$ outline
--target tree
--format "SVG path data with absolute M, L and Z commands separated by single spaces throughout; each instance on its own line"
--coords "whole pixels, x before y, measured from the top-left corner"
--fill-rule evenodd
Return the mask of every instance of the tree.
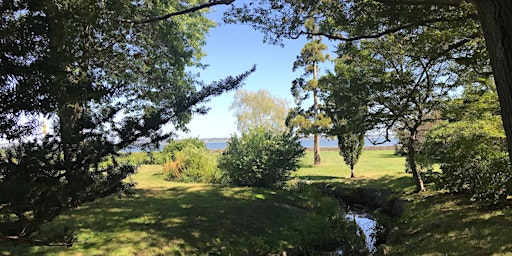
M 481 80 L 477 82 L 469 83 L 464 86 L 464 90 L 462 94 L 448 100 L 446 109 L 442 113 L 443 122 L 437 125 L 427 133 L 424 149 L 421 154 L 427 164 L 438 163 L 442 172 L 435 181 L 438 187 L 454 193 L 464 193 L 477 201 L 489 204 L 500 204 L 505 202 L 508 195 L 512 193 L 512 171 L 507 160 L 505 144 L 505 136 L 499 113 L 499 103 L 495 88 L 492 80 Z
M 237 128 L 240 133 L 245 133 L 254 128 L 263 127 L 277 134 L 285 132 L 287 128 L 285 124 L 286 115 L 288 111 L 288 104 L 287 100 L 273 95 L 267 90 L 260 89 L 256 93 L 247 91 L 242 89 L 238 89 L 235 94 L 234 99 L 229 108 L 229 109 L 234 111 L 234 115 L 237 120 Z
M 361 89 L 361 94 L 366 95 L 369 108 L 369 117 L 371 126 L 381 125 L 380 129 L 392 130 L 397 128 L 404 136 L 408 162 L 418 192 L 425 190 L 419 169 L 416 164 L 417 144 L 417 135 L 424 124 L 435 121 L 435 113 L 441 109 L 443 100 L 448 96 L 448 92 L 458 84 L 452 68 L 457 67 L 446 58 L 443 50 L 432 46 L 436 44 L 442 37 L 426 29 L 412 41 L 407 34 L 397 33 L 393 35 L 388 35 L 378 39 L 363 41 L 358 47 L 347 46 L 339 51 L 341 56 L 347 55 L 355 60 L 351 65 L 367 71 L 366 76 L 362 81 L 368 81 L 368 93 Z
M 40 225 L 52 219 L 67 209 L 125 190 L 131 185 L 122 181 L 135 170 L 134 166 L 116 163 L 118 151 L 142 139 L 150 144 L 172 136 L 174 132 L 161 130 L 163 124 L 171 124 L 177 129 L 185 129 L 193 113 L 204 113 L 208 110 L 203 104 L 210 98 L 238 87 L 250 71 L 236 77 L 230 77 L 210 85 L 203 84 L 186 71 L 186 67 L 198 65 L 203 54 L 200 49 L 205 42 L 205 34 L 214 24 L 205 17 L 203 12 L 183 10 L 183 3 L 154 1 L 135 2 L 122 0 L 101 2 L 88 0 L 70 1 L 43 0 L 39 1 L 0 1 L 2 22 L 0 26 L 0 94 L 0 136 L 19 145 L 2 154 L 0 158 L 0 235 L 12 238 L 24 238 L 34 233 Z M 163 22 L 145 23 L 125 20 L 128 18 L 147 17 L 171 10 L 186 15 Z M 37 133 L 39 116 L 49 117 L 53 123 L 54 130 L 42 139 Z M 109 158 L 113 161 L 107 166 L 100 164 Z
M 373 67 L 369 62 L 373 61 L 369 51 L 362 52 L 353 44 L 348 43 L 344 45 L 340 45 L 338 51 L 339 57 L 335 59 L 335 74 L 330 73 L 320 79 L 321 98 L 325 104 L 324 109 L 327 116 L 331 119 L 332 125 L 328 133 L 337 137 L 340 154 L 351 170 L 351 178 L 355 178 L 354 171 L 354 167 L 358 160 L 364 146 L 364 140 L 366 131 L 372 128 L 368 119 L 370 104 L 370 96 L 371 72 L 369 69 Z
M 433 47 L 440 38 L 425 29 L 420 36 L 423 40 L 409 42 L 399 33 L 373 41 L 377 44 L 370 46 L 378 53 L 379 59 L 384 62 L 385 74 L 371 93 L 375 98 L 375 109 L 373 115 L 378 117 L 387 127 L 397 129 L 403 136 L 403 142 L 407 152 L 407 163 L 416 184 L 417 191 L 425 191 L 424 184 L 415 158 L 419 150 L 418 146 L 418 136 L 421 132 L 422 127 L 437 120 L 436 115 L 443 108 L 443 101 L 447 98 L 450 91 L 457 86 L 457 77 L 453 70 L 455 64 L 445 57 L 444 52 Z
M 322 130 L 328 122 L 319 112 L 319 108 L 318 67 L 319 63 L 325 62 L 328 57 L 322 53 L 327 49 L 327 46 L 321 42 L 321 38 L 313 37 L 302 49 L 293 66 L 293 71 L 300 67 L 304 67 L 304 73 L 302 77 L 293 81 L 291 89 L 293 97 L 298 106 L 290 114 L 288 121 L 289 126 L 299 128 L 299 133 L 307 136 L 314 134 L 314 165 L 318 165 L 321 163 L 320 148 L 320 134 Z M 311 108 L 307 110 L 303 110 L 301 105 L 305 99 L 309 98 L 311 92 L 313 96 L 313 102 Z M 305 79 L 312 75 L 312 80 Z
M 512 38 L 506 35 L 512 34 L 512 2 L 505 0 L 488 1 L 482 0 L 465 1 L 461 0 L 383 0 L 365 1 L 355 0 L 333 1 L 299 1 L 263 0 L 242 6 L 234 6 L 226 16 L 226 20 L 232 22 L 243 22 L 252 24 L 255 28 L 265 32 L 265 42 L 277 43 L 283 38 L 297 38 L 302 35 L 322 35 L 334 40 L 351 41 L 367 38 L 375 38 L 400 31 L 409 31 L 426 27 L 455 31 L 463 29 L 468 33 L 460 33 L 461 37 L 455 38 L 447 38 L 439 47 L 460 49 L 465 61 L 472 60 L 471 56 L 463 55 L 480 55 L 486 51 L 474 50 L 475 46 L 484 46 L 488 52 L 493 74 L 495 78 L 500 103 L 501 115 L 506 134 L 509 157 L 512 163 L 512 103 L 512 49 L 507 45 L 512 45 Z M 311 33 L 304 29 L 305 20 L 310 19 L 311 10 L 315 10 L 317 20 L 321 21 L 319 32 Z M 461 60 L 461 55 L 453 56 Z

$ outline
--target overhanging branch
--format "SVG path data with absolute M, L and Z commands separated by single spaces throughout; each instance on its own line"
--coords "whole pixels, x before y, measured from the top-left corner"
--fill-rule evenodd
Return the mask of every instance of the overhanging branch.
M 471 14 L 452 20 L 450 20 L 445 17 L 433 18 L 435 19 L 421 20 L 416 22 L 412 22 L 390 28 L 384 30 L 373 34 L 348 37 L 342 35 L 325 33 L 326 32 L 316 32 L 300 31 L 295 35 L 289 34 L 290 39 L 298 39 L 301 35 L 318 36 L 323 36 L 329 39 L 335 40 L 339 40 L 348 42 L 353 41 L 357 41 L 363 39 L 372 39 L 379 38 L 388 34 L 392 34 L 398 32 L 402 30 L 411 28 L 419 26 L 426 26 L 430 25 L 434 23 L 442 22 L 457 21 L 468 19 L 477 19 L 476 14 Z
M 171 13 L 161 16 L 154 17 L 142 20 L 121 20 L 124 22 L 135 24 L 143 24 L 164 20 L 169 19 L 170 17 L 191 13 L 214 6 L 219 5 L 228 5 L 234 2 L 236 0 L 212 0 L 214 1 L 209 1 L 208 3 L 197 6 L 187 9 L 184 10 Z
M 447 6 L 456 6 L 460 5 L 461 1 L 462 0 L 375 0 L 378 2 L 389 5 L 428 5 Z

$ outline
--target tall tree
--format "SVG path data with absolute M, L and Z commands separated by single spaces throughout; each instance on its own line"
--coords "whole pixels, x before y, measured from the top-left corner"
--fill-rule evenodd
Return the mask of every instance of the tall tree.
M 443 101 L 447 98 L 450 91 L 457 86 L 457 77 L 453 70 L 454 64 L 447 59 L 443 51 L 435 47 L 437 40 L 443 39 L 427 29 L 422 31 L 418 38 L 423 40 L 407 40 L 409 35 L 398 33 L 362 44 L 363 49 L 374 50 L 374 58 L 380 62 L 378 67 L 383 67 L 383 73 L 375 73 L 372 77 L 377 79 L 372 85 L 370 93 L 373 103 L 371 114 L 375 119 L 375 121 L 385 125 L 386 129 L 397 129 L 403 135 L 407 156 L 407 161 L 418 192 L 425 190 L 420 171 L 416 163 L 416 155 L 419 149 L 416 147 L 421 129 L 424 125 L 436 121 L 436 112 L 441 111 Z
M 186 71 L 186 67 L 199 65 L 206 32 L 215 24 L 206 18 L 200 8 L 188 8 L 188 3 L 169 1 L 93 1 L 89 0 L 67 1 L 46 0 L 36 1 L 5 0 L 0 2 L 0 13 L 2 21 L 0 25 L 0 136 L 19 145 L 1 154 L 0 162 L 0 235 L 12 238 L 21 238 L 33 234 L 41 224 L 52 219 L 67 209 L 123 190 L 130 186 L 122 181 L 135 170 L 134 166 L 119 164 L 115 161 L 118 151 L 142 139 L 150 144 L 172 136 L 174 131 L 165 131 L 161 129 L 164 124 L 172 124 L 177 129 L 185 129 L 193 113 L 205 113 L 208 109 L 203 105 L 209 98 L 238 87 L 249 72 L 208 85 L 203 84 Z M 171 11 L 184 16 L 164 22 L 139 23 L 139 19 Z M 55 129 L 43 138 L 37 136 L 38 124 L 36 119 L 41 116 L 50 117 Z M 112 158 L 112 165 L 100 165 L 108 158 Z
M 314 134 L 314 165 L 318 165 L 321 163 L 320 148 L 320 135 L 327 119 L 323 118 L 319 111 L 319 95 L 318 78 L 319 64 L 326 61 L 328 56 L 323 54 L 323 51 L 327 50 L 327 46 L 321 42 L 321 37 L 312 37 L 310 41 L 303 47 L 293 66 L 294 71 L 299 68 L 304 68 L 304 73 L 301 78 L 294 80 L 291 88 L 292 94 L 298 106 L 290 113 L 290 117 L 288 122 L 289 126 L 298 128 L 300 133 L 307 136 Z M 310 93 L 312 93 L 313 99 L 312 105 L 310 109 L 304 111 L 301 106 L 304 100 L 309 98 Z M 312 75 L 311 81 L 306 79 Z
M 283 38 L 297 38 L 301 35 L 309 34 L 322 35 L 335 40 L 352 41 L 367 38 L 375 38 L 401 31 L 407 31 L 429 27 L 435 29 L 458 31 L 465 30 L 467 33 L 459 33 L 459 37 L 447 38 L 439 47 L 459 49 L 461 54 L 453 56 L 463 62 L 474 60 L 475 55 L 486 54 L 485 52 L 474 48 L 483 46 L 488 50 L 490 62 L 495 79 L 500 103 L 501 115 L 506 134 L 509 157 L 512 163 L 512 48 L 507 46 L 512 45 L 512 22 L 512 2 L 507 0 L 497 0 L 493 1 L 477 0 L 377 0 L 370 1 L 354 0 L 331 1 L 299 1 L 263 0 L 240 6 L 234 5 L 231 11 L 227 13 L 226 20 L 233 22 L 247 22 L 265 33 L 265 42 L 278 43 Z M 308 14 L 315 10 L 316 20 L 321 21 L 318 32 L 314 33 L 308 32 L 304 25 L 306 20 L 312 18 Z
M 331 120 L 332 124 L 329 130 L 329 134 L 337 137 L 340 154 L 351 170 L 351 178 L 355 178 L 354 171 L 354 167 L 358 160 L 364 146 L 364 140 L 366 131 L 372 128 L 368 118 L 370 105 L 370 87 L 372 78 L 371 75 L 376 73 L 376 71 L 369 71 L 376 66 L 369 63 L 373 61 L 370 51 L 360 51 L 357 46 L 349 43 L 340 46 L 338 51 L 339 57 L 335 59 L 335 74 L 330 73 L 320 79 L 321 98 L 325 104 L 324 107 L 325 112 Z
M 239 89 L 235 94 L 233 101 L 229 108 L 234 111 L 234 115 L 237 120 L 237 128 L 240 133 L 244 134 L 255 128 L 262 127 L 277 134 L 283 133 L 287 130 L 285 123 L 286 117 L 288 110 L 288 100 L 273 95 L 267 90 L 261 89 L 256 92 L 247 91 L 243 89 Z

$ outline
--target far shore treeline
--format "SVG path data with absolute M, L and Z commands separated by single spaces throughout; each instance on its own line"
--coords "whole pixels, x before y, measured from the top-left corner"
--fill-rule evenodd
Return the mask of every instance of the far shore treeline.
M 227 144 L 228 138 L 211 138 L 207 139 L 199 139 L 204 142 L 205 142 L 206 146 L 209 150 L 221 150 L 225 148 Z M 369 139 L 365 138 L 365 147 L 368 148 L 379 147 L 383 147 L 387 148 L 394 147 L 398 143 L 395 138 L 391 138 L 391 141 L 380 144 L 374 145 Z M 320 141 L 320 148 L 337 148 L 338 147 L 336 139 L 322 138 Z M 313 147 L 313 138 L 305 138 L 300 140 L 301 144 L 308 149 Z M 140 147 L 135 146 L 126 150 L 128 152 L 138 152 L 142 151 Z M 167 143 L 161 143 L 159 149 L 163 149 Z

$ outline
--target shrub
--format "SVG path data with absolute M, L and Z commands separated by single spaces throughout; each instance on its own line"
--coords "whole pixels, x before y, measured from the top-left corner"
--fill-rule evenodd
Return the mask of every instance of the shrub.
M 289 178 L 291 172 L 298 169 L 300 158 L 304 155 L 305 149 L 300 143 L 297 137 L 287 134 L 275 134 L 262 128 L 258 128 L 250 131 L 239 138 L 236 135 L 231 138 L 225 150 L 219 158 L 219 167 L 223 172 L 228 183 L 238 186 L 245 186 L 271 188 L 282 188 Z
M 442 171 L 440 178 L 437 183 L 438 187 L 457 193 L 468 193 L 472 199 L 484 203 L 501 204 L 512 191 L 512 171 L 508 159 L 508 155 L 505 150 L 504 135 L 499 122 L 488 121 L 457 122 L 449 124 L 435 130 L 428 135 L 425 152 L 430 159 L 439 163 Z
M 197 139 L 186 139 L 184 140 L 170 142 L 163 150 L 162 155 L 166 157 L 166 160 L 163 165 L 164 167 L 164 174 L 167 179 L 183 182 L 219 183 L 221 176 L 219 169 L 217 167 L 216 159 L 206 147 L 205 143 Z

